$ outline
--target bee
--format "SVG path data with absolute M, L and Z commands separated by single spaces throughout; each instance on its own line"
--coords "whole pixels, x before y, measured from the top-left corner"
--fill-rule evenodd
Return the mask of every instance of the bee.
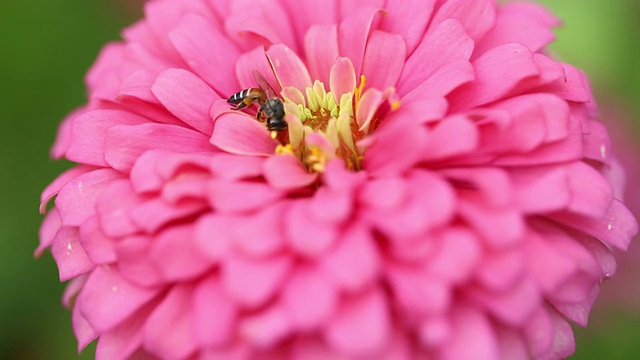
M 281 131 L 287 129 L 287 124 L 284 120 L 284 106 L 282 101 L 260 72 L 253 70 L 253 75 L 255 80 L 259 87 L 257 88 L 248 88 L 240 91 L 232 95 L 227 101 L 229 104 L 234 106 L 233 110 L 240 110 L 246 107 L 249 107 L 255 103 L 260 104 L 256 118 L 266 124 L 269 131 Z

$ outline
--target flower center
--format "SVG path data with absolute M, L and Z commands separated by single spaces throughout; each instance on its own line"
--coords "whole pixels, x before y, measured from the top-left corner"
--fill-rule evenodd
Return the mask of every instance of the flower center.
M 323 83 L 317 80 L 303 92 L 296 88 L 290 87 L 283 88 L 282 93 L 288 128 L 288 137 L 285 141 L 280 137 L 281 144 L 276 150 L 277 155 L 294 155 L 301 161 L 310 172 L 324 172 L 325 164 L 335 158 L 343 159 L 347 168 L 354 171 L 362 169 L 362 160 L 366 149 L 358 142 L 375 130 L 381 117 L 379 106 L 388 101 L 391 105 L 391 110 L 397 109 L 399 102 L 390 100 L 394 92 L 392 88 L 383 93 L 375 88 L 364 91 L 366 81 L 365 77 L 361 75 L 360 84 L 351 91 L 341 94 L 337 100 L 335 92 L 327 92 Z

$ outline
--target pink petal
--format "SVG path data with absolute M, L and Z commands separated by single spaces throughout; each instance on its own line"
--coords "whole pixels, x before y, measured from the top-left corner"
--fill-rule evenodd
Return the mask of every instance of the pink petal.
M 296 328 L 300 331 L 308 331 L 328 321 L 328 317 L 333 313 L 337 305 L 338 297 L 336 290 L 332 287 L 324 276 L 316 271 L 302 268 L 296 271 L 288 281 L 282 292 L 282 303 Z
M 304 43 L 307 67 L 312 78 L 320 81 L 326 84 L 331 82 L 329 76 L 332 67 L 339 54 L 338 43 L 337 25 L 333 24 L 325 25 L 313 25 L 305 34 Z M 313 6 L 318 10 L 327 8 L 324 5 L 319 7 Z M 306 2 L 296 4 L 298 6 L 305 6 Z
M 287 310 L 278 305 L 275 305 L 254 315 L 250 315 L 243 318 L 239 325 L 239 332 L 241 337 L 250 343 L 258 347 L 267 349 L 272 348 L 276 348 L 276 342 L 281 341 L 289 335 L 292 330 L 289 317 Z M 281 353 L 273 356 L 274 359 L 281 358 L 285 355 Z M 266 350 L 266 357 L 269 358 L 269 350 Z M 280 352 L 275 349 L 274 353 Z
M 229 231 L 232 232 L 234 246 L 245 255 L 252 257 L 260 257 L 272 255 L 282 250 L 284 246 L 284 238 L 282 234 L 284 223 L 283 216 L 286 210 L 284 204 L 279 203 L 263 209 L 259 212 L 253 215 L 249 215 L 237 220 L 237 226 L 230 225 Z M 253 226 L 241 226 L 245 222 L 250 222 Z
M 273 65 L 273 69 L 282 87 L 292 86 L 298 89 L 302 90 L 312 85 L 312 80 L 303 61 L 289 48 L 281 44 L 277 44 L 270 47 L 265 53 Z
M 209 168 L 215 177 L 230 180 L 236 180 L 254 178 L 262 175 L 265 161 L 267 158 L 252 156 L 246 156 L 226 154 L 221 154 L 212 158 L 209 164 Z
M 433 129 L 428 135 L 426 139 L 426 143 L 423 150 L 423 159 L 427 161 L 433 161 L 433 162 L 445 160 L 448 158 L 471 153 L 479 146 L 479 133 L 476 125 L 465 116 L 458 115 L 447 118 L 442 121 L 437 125 Z
M 115 241 L 104 234 L 100 226 L 96 217 L 92 217 L 83 223 L 79 230 L 80 240 L 82 246 L 91 261 L 92 262 L 97 265 L 103 265 L 113 263 L 117 260 L 117 255 L 115 249 Z
M 581 326 L 586 327 L 588 323 L 589 314 L 593 305 L 599 294 L 600 290 L 600 286 L 594 286 L 588 297 L 579 303 L 572 303 L 568 304 L 564 303 L 552 303 L 555 309 L 566 318 L 576 323 Z
M 638 232 L 638 224 L 633 214 L 625 207 L 623 203 L 616 199 L 614 199 L 606 213 L 603 217 L 596 219 L 588 217 L 571 214 L 554 214 L 550 218 L 598 238 L 605 243 L 616 247 L 622 250 L 626 250 L 631 240 Z
M 569 184 L 566 172 L 562 169 L 536 167 L 534 168 L 525 168 L 514 170 L 510 175 L 512 184 L 518 207 L 523 212 L 531 214 L 546 213 L 562 209 L 567 206 L 570 200 L 570 194 Z
M 273 156 L 267 159 L 264 164 L 264 174 L 265 178 L 270 185 L 277 189 L 285 190 L 292 190 L 305 187 L 314 183 L 317 177 L 317 173 L 309 173 L 296 156 L 292 155 L 281 155 L 279 156 Z
M 282 89 L 280 84 L 275 75 L 266 55 L 264 47 L 260 46 L 242 54 L 236 63 L 235 73 L 241 86 L 240 89 L 257 86 L 255 78 L 253 74 L 254 70 L 259 72 L 272 87 L 276 93 L 280 93 Z
M 328 325 L 325 331 L 326 341 L 336 350 L 354 356 L 371 356 L 386 345 L 390 335 L 390 315 L 388 311 L 387 301 L 381 292 L 373 290 L 351 299 L 344 300 L 335 317 Z
M 91 274 L 78 297 L 76 306 L 80 306 L 80 311 L 94 329 L 99 333 L 104 333 L 111 329 L 126 319 L 133 314 L 141 307 L 154 297 L 158 292 L 158 288 L 143 288 L 134 285 L 122 278 L 116 269 L 104 267 L 97 267 Z
M 585 134 L 583 135 L 584 141 L 584 154 L 585 158 L 609 164 L 612 158 L 611 153 L 611 142 L 606 127 L 602 123 L 595 121 L 590 121 L 587 129 L 585 129 Z
M 330 74 L 330 86 L 331 92 L 338 103 L 339 103 L 343 94 L 349 93 L 353 93 L 356 85 L 356 74 L 352 63 L 348 58 L 340 57 L 335 60 L 335 61 L 331 67 Z
M 153 247 L 148 255 L 151 261 L 156 263 L 158 271 L 167 282 L 184 282 L 200 275 L 213 265 L 205 256 L 201 254 L 194 241 L 194 231 L 193 227 L 190 225 L 176 226 L 164 230 L 159 235 L 155 237 Z
M 118 269 L 125 280 L 142 287 L 151 287 L 166 284 L 155 265 L 148 256 L 153 246 L 152 237 L 147 235 L 133 235 L 119 240 L 115 245 L 115 250 L 117 255 Z
M 142 329 L 149 315 L 148 306 L 143 310 L 138 312 L 113 329 L 106 333 L 101 334 L 96 347 L 96 360 L 123 360 L 135 358 L 135 354 L 142 346 L 143 335 L 142 334 Z
M 367 82 L 367 86 L 383 90 L 389 87 L 394 87 L 397 83 L 404 66 L 406 54 L 406 46 L 403 38 L 399 35 L 376 30 L 370 34 L 367 46 L 365 50 L 362 68 L 362 73 L 366 76 Z M 393 54 L 393 56 L 388 55 Z M 384 69 L 384 71 L 379 70 Z
M 232 10 L 229 14 L 225 14 L 224 24 L 227 35 L 233 39 L 237 45 L 242 47 L 246 50 L 261 46 L 283 43 L 295 50 L 296 43 L 287 12 L 280 3 L 256 3 L 249 0 L 239 0 L 231 3 Z
M 55 159 L 59 159 L 65 156 L 70 144 L 72 137 L 71 130 L 74 118 L 84 113 L 87 110 L 83 107 L 82 107 L 73 111 L 64 118 L 58 127 L 55 140 L 53 145 L 50 151 L 50 156 Z
M 470 197 L 477 196 L 482 197 L 483 205 L 489 207 L 508 207 L 513 204 L 514 193 L 507 174 L 503 169 L 492 167 L 456 168 L 452 168 L 441 171 L 448 179 L 455 184 L 459 184 L 458 188 L 461 193 L 463 192 Z M 474 195 L 470 194 L 473 191 Z
M 194 324 L 194 330 L 196 338 L 201 347 L 211 348 L 220 347 L 230 341 L 233 333 L 237 317 L 238 316 L 236 306 L 226 293 L 216 277 L 211 276 L 199 283 L 194 291 L 192 304 L 194 314 L 198 314 L 193 318 Z
M 459 307 L 453 312 L 451 337 L 449 341 L 441 347 L 442 351 L 442 357 L 445 359 L 468 360 L 488 360 L 500 358 L 498 353 L 499 347 L 491 321 L 481 312 L 475 309 L 468 307 Z
M 543 299 L 535 283 L 531 280 L 522 279 L 524 280 L 519 282 L 514 287 L 505 292 L 497 293 L 483 289 L 472 289 L 468 292 L 470 297 L 487 311 L 509 326 L 518 327 L 527 322 L 534 313 L 543 303 Z
M 371 224 L 393 240 L 400 243 L 408 241 L 422 235 L 426 231 L 446 223 L 453 215 L 455 207 L 455 195 L 449 184 L 438 176 L 425 171 L 413 171 L 404 186 L 406 189 L 398 206 L 394 208 L 382 209 L 371 213 Z
M 507 3 L 497 8 L 497 15 L 495 26 L 482 39 L 478 44 L 474 55 L 479 55 L 494 47 L 508 43 L 519 43 L 524 45 L 533 52 L 537 52 L 556 39 L 551 29 L 561 23 L 556 18 L 544 8 L 538 4 L 530 3 Z
M 87 255 L 80 242 L 78 234 L 78 228 L 63 226 L 56 234 L 51 245 L 51 252 L 55 260 L 58 267 L 60 281 L 65 281 L 91 271 L 95 266 Z
M 221 260 L 227 255 L 232 243 L 233 218 L 231 217 L 208 215 L 204 215 L 199 218 L 195 225 L 195 241 L 201 252 L 211 260 L 217 262 Z
M 318 23 L 327 24 L 333 24 L 338 22 L 339 12 L 338 6 L 339 2 L 335 0 L 324 1 L 321 7 L 314 3 L 302 2 L 295 0 L 283 0 L 284 7 L 287 9 L 294 9 L 293 16 L 291 16 L 291 21 L 294 27 L 293 32 L 298 35 L 298 40 L 301 41 L 300 36 L 307 33 L 310 29 L 312 27 Z
M 311 215 L 316 219 L 323 222 L 332 223 L 341 223 L 347 220 L 351 215 L 354 209 L 353 200 L 353 194 L 348 191 L 341 191 L 337 189 L 335 190 L 328 187 L 320 187 L 315 193 L 310 204 Z
M 213 129 L 213 122 L 209 115 L 209 110 L 214 100 L 219 99 L 218 95 L 205 83 L 198 77 L 188 71 L 180 69 L 168 69 L 161 73 L 151 88 L 153 93 L 167 110 L 196 130 L 206 135 L 210 135 Z
M 229 112 L 223 114 L 216 119 L 212 136 L 210 142 L 214 145 L 222 150 L 233 154 L 244 155 L 269 156 L 274 154 L 277 145 L 277 141 L 271 138 L 265 126 L 245 114 L 234 112 Z
M 569 183 L 569 188 L 573 194 L 568 209 L 576 213 L 596 218 L 601 218 L 608 209 L 613 197 L 613 190 L 610 183 L 599 173 L 595 169 L 583 162 L 577 162 L 567 166 L 567 172 Z
M 442 235 L 437 237 L 438 243 L 438 251 L 428 265 L 429 272 L 440 279 L 455 283 L 461 283 L 473 276 L 481 259 L 482 253 L 481 246 L 476 234 L 466 229 L 457 228 L 454 228 L 444 231 Z
M 405 0 L 401 1 L 388 1 L 385 7 L 386 14 L 382 20 L 381 29 L 390 33 L 399 34 L 405 41 L 407 50 L 407 54 L 411 54 L 422 40 L 433 11 L 436 1 L 434 0 Z M 410 17 L 411 21 L 407 21 Z
M 444 65 L 434 72 L 435 73 L 419 85 L 402 98 L 402 102 L 408 102 L 421 101 L 422 99 L 437 98 L 446 96 L 463 85 L 475 80 L 475 73 L 472 65 L 466 60 L 456 60 Z
M 223 285 L 228 293 L 237 303 L 243 307 L 253 308 L 262 305 L 277 294 L 284 280 L 293 265 L 291 259 L 283 256 L 260 259 L 250 259 L 239 256 L 231 255 L 225 258 L 220 270 Z
M 134 192 L 131 183 L 128 179 L 121 179 L 114 182 L 102 192 L 95 206 L 100 226 L 105 235 L 112 237 L 121 237 L 135 232 L 139 229 L 135 225 L 130 216 L 130 209 L 143 202 Z
M 105 157 L 108 164 L 115 169 L 124 172 L 129 172 L 133 166 L 136 159 L 146 151 L 151 150 L 165 150 L 177 152 L 211 152 L 216 151 L 209 142 L 207 137 L 200 133 L 189 129 L 173 125 L 151 124 L 141 124 L 143 125 L 125 126 L 121 125 L 112 127 L 107 130 Z
M 512 209 L 501 209 L 491 208 L 477 200 L 463 199 L 459 204 L 459 209 L 460 213 L 465 220 L 469 222 L 472 227 L 492 246 L 496 248 L 502 248 L 512 246 L 521 240 L 525 227 L 524 221 L 521 214 Z
M 582 71 L 568 64 L 561 64 L 565 76 L 559 79 L 545 87 L 541 90 L 550 92 L 568 101 L 588 103 L 592 102 L 592 96 L 587 77 Z
M 95 204 L 97 199 L 105 189 L 109 187 L 112 183 L 121 177 L 121 174 L 111 169 L 105 168 L 85 173 L 64 184 L 61 188 L 55 201 L 58 210 L 64 226 L 80 226 L 84 221 L 95 213 Z
M 80 306 L 74 306 L 72 310 L 72 325 L 74 333 L 78 342 L 78 346 L 77 348 L 78 352 L 82 351 L 86 346 L 98 337 L 98 335 L 93 329 L 87 321 L 82 315 L 79 310 Z
M 191 306 L 193 287 L 182 285 L 176 285 L 153 311 L 148 318 L 144 326 L 143 333 L 145 350 L 155 354 L 162 354 L 162 356 L 174 359 L 185 359 L 197 350 L 197 345 L 194 334 L 193 321 L 194 316 Z
M 514 287 L 517 282 L 521 280 L 527 271 L 525 255 L 521 249 L 511 247 L 511 249 L 496 251 L 487 254 L 481 259 L 481 263 L 475 274 L 482 286 L 497 292 L 504 292 Z
M 474 44 L 458 21 L 451 19 L 442 22 L 432 31 L 429 32 L 407 60 L 398 83 L 398 93 L 404 95 L 410 92 L 432 76 L 442 67 L 456 61 L 469 59 L 473 51 Z
M 549 312 L 548 308 L 540 308 L 527 324 L 525 324 L 523 331 L 531 356 L 535 358 L 542 358 L 543 355 L 550 359 L 552 359 L 548 353 L 554 340 L 555 334 L 554 325 Z
M 370 232 L 364 228 L 358 227 L 347 230 L 341 237 L 338 244 L 329 252 L 322 257 L 320 264 L 322 271 L 337 285 L 350 292 L 355 292 L 363 288 L 374 281 L 379 274 L 380 270 L 380 255 L 375 245 L 374 240 Z
M 120 68 L 124 60 L 125 50 L 125 44 L 120 42 L 111 42 L 102 48 L 95 62 L 85 76 L 85 82 L 90 91 L 90 97 L 111 100 L 115 98 L 121 80 L 118 74 Z
M 559 358 L 557 359 L 567 358 L 575 353 L 575 338 L 570 324 L 560 315 L 553 311 L 551 314 L 552 323 L 554 327 L 553 345 L 552 345 L 550 353 L 548 355 L 549 358 Z
M 363 164 L 369 173 L 375 175 L 380 175 L 384 174 L 388 176 L 401 173 L 407 170 L 419 161 L 422 152 L 424 148 L 424 144 L 427 140 L 427 134 L 426 129 L 417 124 L 397 121 L 388 123 L 376 130 L 371 139 L 371 144 L 368 148 Z
M 299 255 L 307 257 L 314 257 L 322 255 L 334 244 L 338 237 L 339 231 L 335 224 L 331 224 L 323 223 L 314 218 L 309 207 L 309 201 L 300 200 L 291 204 L 286 212 L 285 231 L 286 241 L 292 251 Z
M 525 154 L 504 155 L 493 161 L 494 165 L 504 166 L 517 165 L 519 166 L 552 164 L 566 162 L 571 162 L 579 160 L 583 157 L 583 151 L 582 128 L 579 120 L 574 117 L 569 117 L 568 131 L 569 135 L 565 139 L 540 146 L 539 148 Z
M 144 123 L 149 121 L 132 113 L 118 110 L 93 110 L 75 117 L 72 122 L 71 129 L 73 135 L 66 153 L 68 159 L 76 162 L 100 166 L 106 166 L 105 155 L 105 148 L 106 132 L 110 127 L 118 125 L 135 125 Z
M 476 76 L 476 80 L 465 87 L 459 89 L 450 95 L 453 111 L 461 111 L 489 103 L 507 96 L 511 91 L 517 91 L 518 84 L 522 81 L 539 75 L 539 70 L 533 60 L 533 56 L 530 50 L 519 44 L 506 44 L 488 51 L 473 62 Z
M 380 9 L 384 8 L 385 0 L 341 0 L 337 1 L 338 5 L 338 10 L 339 18 L 343 18 L 347 17 L 351 14 L 359 9 L 359 8 L 368 7 Z
M 377 89 L 373 88 L 364 92 L 358 104 L 356 111 L 356 123 L 359 127 L 359 130 L 368 133 L 373 119 L 376 114 L 378 109 L 383 102 L 385 102 L 385 93 Z
M 136 226 L 148 233 L 153 233 L 169 222 L 174 221 L 192 216 L 208 208 L 207 204 L 203 201 L 199 199 L 195 200 L 191 199 L 182 201 L 178 207 L 160 198 L 152 198 L 152 199 L 141 203 L 130 210 L 129 217 Z
M 170 32 L 169 37 L 172 43 L 193 72 L 205 81 L 222 97 L 232 94 L 239 90 L 239 85 L 233 77 L 235 62 L 240 53 L 237 49 L 222 32 L 212 26 L 209 20 L 197 15 L 183 15 L 177 27 Z
M 34 257 L 40 257 L 45 251 L 51 245 L 54 240 L 57 233 L 60 229 L 62 224 L 60 216 L 58 211 L 56 208 L 52 208 L 46 215 L 40 227 L 39 232 L 39 244 L 37 248 L 34 253 Z
M 370 32 L 374 27 L 374 23 L 378 18 L 381 13 L 380 8 L 370 7 L 363 7 L 355 9 L 341 22 L 338 28 L 338 35 L 339 55 L 348 58 L 352 61 L 356 74 L 361 74 L 365 50 Z
M 260 209 L 274 203 L 283 196 L 283 192 L 273 188 L 265 183 L 246 181 L 238 181 L 234 182 L 221 180 L 222 181 L 211 181 L 208 185 L 207 193 L 209 201 L 215 209 L 224 212 L 248 212 Z
M 438 279 L 427 275 L 421 269 L 403 268 L 399 266 L 397 268 L 393 268 L 386 272 L 395 297 L 398 303 L 402 308 L 403 313 L 409 316 L 418 316 L 420 317 L 431 314 L 437 314 L 446 311 L 452 302 L 452 292 L 449 286 Z
M 487 33 L 495 24 L 496 12 L 497 7 L 494 0 L 478 0 L 474 1 L 460 0 L 451 0 L 446 2 L 439 8 L 430 25 L 429 32 L 436 26 L 447 19 L 456 19 L 463 25 L 464 29 L 474 41 L 477 41 L 485 36 Z

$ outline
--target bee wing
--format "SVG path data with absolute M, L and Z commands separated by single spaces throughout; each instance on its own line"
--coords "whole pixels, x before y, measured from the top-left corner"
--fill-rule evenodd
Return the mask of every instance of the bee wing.
M 256 82 L 259 86 L 261 88 L 266 92 L 267 98 L 279 98 L 275 91 L 260 72 L 258 70 L 254 69 L 253 69 L 252 73 L 254 78 Z

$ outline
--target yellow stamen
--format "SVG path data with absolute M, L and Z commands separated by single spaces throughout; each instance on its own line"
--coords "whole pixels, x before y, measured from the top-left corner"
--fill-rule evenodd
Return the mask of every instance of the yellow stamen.
M 294 154 L 294 150 L 292 145 L 290 144 L 283 145 L 279 144 L 278 144 L 276 148 L 275 153 L 278 155 L 292 155 Z

